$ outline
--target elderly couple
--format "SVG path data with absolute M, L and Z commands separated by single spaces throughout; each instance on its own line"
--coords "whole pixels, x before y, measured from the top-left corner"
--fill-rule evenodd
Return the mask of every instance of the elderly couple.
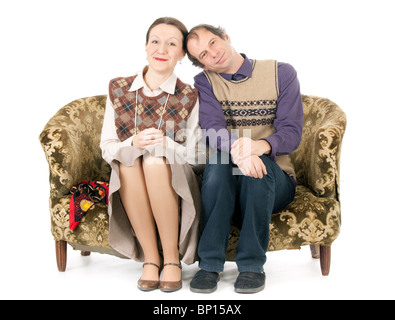
M 189 31 L 178 19 L 166 17 L 157 19 L 148 29 L 145 47 L 148 65 L 136 75 L 116 78 L 110 81 L 101 141 L 102 156 L 111 166 L 109 205 L 110 227 L 109 241 L 113 248 L 125 257 L 144 262 L 142 275 L 138 281 L 138 288 L 144 291 L 159 289 L 168 293 L 182 288 L 182 269 L 180 260 L 189 265 L 199 260 L 199 270 L 190 283 L 191 292 L 210 293 L 215 291 L 224 266 L 229 234 L 234 213 L 239 214 L 242 224 L 237 250 L 236 261 L 239 274 L 234 284 L 237 293 L 255 293 L 263 290 L 265 283 L 264 265 L 269 241 L 269 225 L 272 213 L 281 210 L 294 199 L 296 181 L 289 155 L 300 144 L 303 121 L 302 101 L 296 72 L 291 65 L 270 60 L 253 60 L 233 48 L 229 37 L 223 29 L 207 25 L 198 25 Z M 194 88 L 178 79 L 174 72 L 175 66 L 187 55 L 194 65 L 204 70 L 195 77 Z M 195 173 L 203 162 L 204 168 L 201 186 Z M 206 162 L 206 144 L 211 155 Z

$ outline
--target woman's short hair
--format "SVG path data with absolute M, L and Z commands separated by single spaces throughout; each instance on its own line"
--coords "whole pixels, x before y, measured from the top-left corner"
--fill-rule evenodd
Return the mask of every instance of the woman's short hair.
M 146 36 L 146 43 L 147 45 L 149 39 L 150 33 L 153 28 L 158 25 L 163 24 L 171 25 L 175 27 L 182 33 L 183 41 L 183 49 L 186 53 L 186 44 L 185 40 L 188 34 L 188 30 L 184 24 L 180 21 L 177 19 L 170 17 L 163 17 L 156 19 L 151 25 L 148 30 Z

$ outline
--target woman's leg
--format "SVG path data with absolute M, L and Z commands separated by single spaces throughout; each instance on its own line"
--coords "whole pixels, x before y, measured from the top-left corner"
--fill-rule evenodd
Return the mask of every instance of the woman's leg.
M 164 158 L 145 157 L 143 161 L 143 168 L 146 185 L 152 210 L 158 229 L 163 249 L 164 263 L 179 263 L 179 258 L 178 242 L 179 236 L 179 198 L 172 186 L 172 175 L 170 165 L 166 163 Z M 178 267 L 170 265 L 164 268 L 161 281 L 177 281 L 181 279 L 181 272 Z
M 144 252 L 145 262 L 149 262 L 157 264 L 159 266 L 161 261 L 158 250 L 156 228 L 154 219 L 147 191 L 142 164 L 142 157 L 136 159 L 134 166 L 128 167 L 120 164 L 120 173 L 121 187 L 119 191 L 122 202 L 126 212 Z M 143 273 L 140 279 L 147 280 L 159 280 L 158 268 L 152 265 L 146 265 L 143 270 Z

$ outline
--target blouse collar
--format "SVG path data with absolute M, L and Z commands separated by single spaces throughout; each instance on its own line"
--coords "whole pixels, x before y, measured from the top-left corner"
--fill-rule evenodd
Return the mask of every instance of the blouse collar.
M 176 74 L 173 71 L 173 74 L 163 83 L 159 86 L 159 88 L 153 90 L 152 93 L 161 94 L 163 91 L 169 94 L 174 94 L 176 86 L 177 78 Z M 144 69 L 138 72 L 137 76 L 133 82 L 132 85 L 128 91 L 136 91 L 139 89 L 143 88 L 151 92 L 151 91 L 145 82 L 144 78 L 143 76 L 148 68 L 148 66 L 147 65 Z

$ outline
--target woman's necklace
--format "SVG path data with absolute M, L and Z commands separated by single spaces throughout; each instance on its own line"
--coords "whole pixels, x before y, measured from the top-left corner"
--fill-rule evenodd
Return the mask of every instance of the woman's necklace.
M 158 126 L 158 130 L 160 130 L 162 126 L 163 118 L 164 113 L 166 109 L 170 94 L 171 93 L 168 93 L 163 109 Z M 135 126 L 135 135 L 137 135 L 137 114 L 138 96 L 138 88 L 136 91 L 136 97 L 135 114 L 135 122 L 134 120 Z

